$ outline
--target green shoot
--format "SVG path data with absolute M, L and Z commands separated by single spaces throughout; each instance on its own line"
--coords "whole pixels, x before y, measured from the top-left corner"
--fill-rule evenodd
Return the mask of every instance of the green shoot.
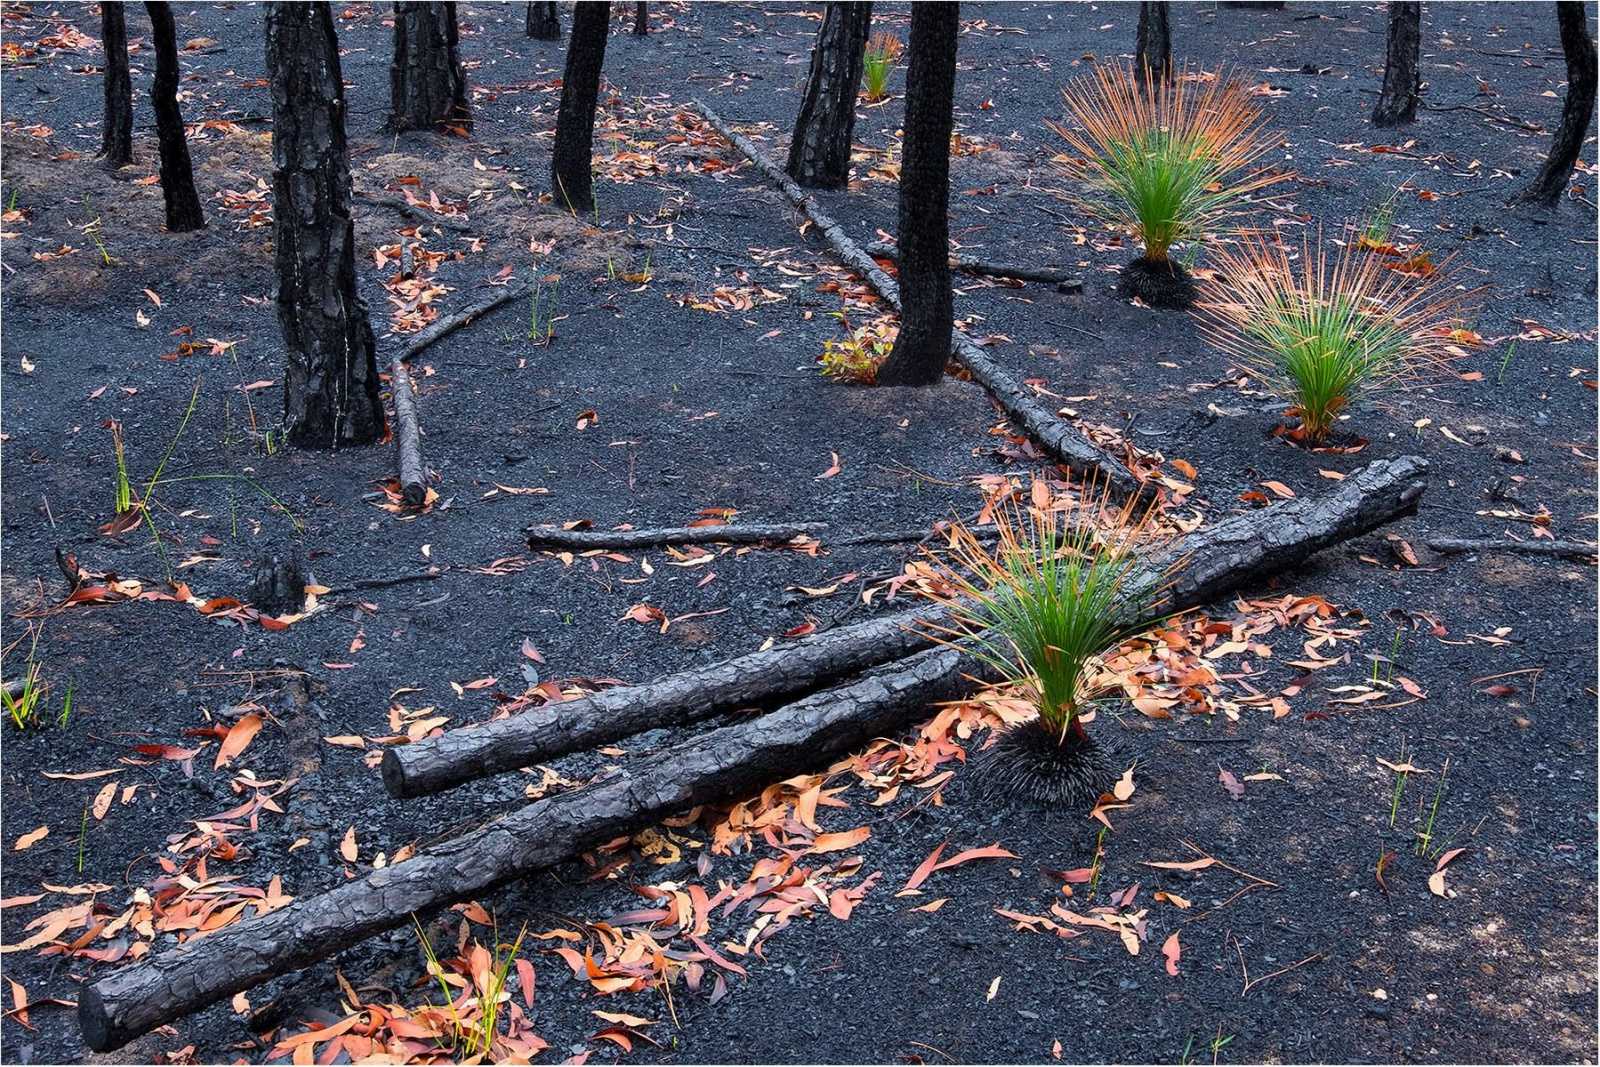
M 1210 1049 L 1212 1053 L 1214 1065 L 1218 1063 L 1220 1054 L 1223 1049 L 1233 1041 L 1235 1035 L 1223 1036 L 1221 1028 L 1219 1023 L 1215 1038 L 1210 1043 Z
M 85 805 L 82 815 L 76 861 L 76 870 L 78 874 L 82 874 L 85 862 L 87 827 L 89 810 Z
M 65 728 L 68 724 L 72 710 L 74 691 L 74 687 L 73 683 L 69 682 L 66 694 L 63 701 L 62 709 L 58 718 L 58 728 Z
M 865 47 L 863 59 L 864 95 L 869 102 L 875 103 L 885 99 L 887 92 L 887 83 L 897 61 L 903 52 L 903 45 L 899 38 L 885 31 L 879 31 L 870 37 Z
M 133 502 L 131 483 L 129 479 L 121 424 L 118 420 L 112 419 L 109 426 L 112 437 L 115 466 L 114 508 L 116 514 L 121 515 L 132 510 Z
M 548 302 L 545 301 L 545 292 L 542 280 L 537 282 L 534 290 L 530 295 L 530 323 L 527 340 L 536 344 L 547 345 L 553 340 L 559 292 L 559 281 L 555 282 L 549 292 Z
M 1433 834 L 1436 817 L 1445 792 L 1449 763 L 1448 758 L 1444 763 L 1424 827 L 1418 836 L 1417 855 L 1428 856 L 1432 854 L 1430 850 L 1433 840 Z
M 1509 347 L 1499 366 L 1496 381 L 1497 387 L 1503 384 L 1504 375 L 1514 357 L 1517 346 L 1517 342 L 1513 341 Z
M 1395 775 L 1395 781 L 1392 793 L 1391 810 L 1389 818 L 1389 828 L 1394 829 L 1400 804 L 1408 779 L 1409 771 L 1397 771 Z M 1398 762 L 1402 767 L 1407 765 L 1406 741 L 1403 737 Z
M 1104 847 L 1104 840 L 1108 830 L 1102 825 L 1097 834 L 1089 884 L 1089 893 L 1091 897 L 1097 891 L 1098 883 L 1102 873 L 1105 852 Z
M 38 721 L 39 710 L 43 703 L 46 688 L 42 680 L 42 669 L 36 658 L 38 640 L 42 634 L 43 625 L 35 627 L 30 624 L 32 638 L 21 676 L 19 691 L 14 695 L 9 687 L 0 691 L 0 699 L 7 715 L 17 729 L 25 729 Z

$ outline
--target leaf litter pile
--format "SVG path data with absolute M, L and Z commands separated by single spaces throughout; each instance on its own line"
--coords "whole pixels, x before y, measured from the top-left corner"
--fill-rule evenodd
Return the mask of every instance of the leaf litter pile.
M 315 971 L 307 987 L 261 986 L 138 1047 L 143 1058 L 311 1063 L 496 1061 L 772 1057 L 785 1022 L 818 1058 L 904 1059 L 1380 1058 L 1413 1047 L 1507 1059 L 1592 1054 L 1592 938 L 1568 942 L 1546 926 L 1545 910 L 1593 923 L 1592 827 L 1565 811 L 1593 783 L 1592 754 L 1566 727 L 1592 720 L 1591 660 L 1544 648 L 1547 619 L 1518 594 L 1593 584 L 1592 568 L 1448 562 L 1426 536 L 1470 527 L 1510 542 L 1592 538 L 1594 444 L 1592 343 L 1592 302 L 1523 293 L 1525 232 L 1484 215 L 1463 238 L 1485 275 L 1520 279 L 1501 305 L 1449 338 L 1462 369 L 1443 393 L 1354 416 L 1372 437 L 1313 452 L 1278 446 L 1258 381 L 1195 356 L 1184 326 L 1134 306 L 1094 310 L 1126 241 L 1069 214 L 1038 181 L 1053 149 L 1031 146 L 1077 56 L 1128 48 L 1127 18 L 1073 28 L 1070 48 L 1035 13 L 964 9 L 962 48 L 1006 68 L 1034 52 L 1031 90 L 961 84 L 951 170 L 956 242 L 1000 249 L 1048 236 L 1090 285 L 1087 306 L 997 278 L 956 274 L 959 324 L 1045 404 L 1166 496 L 1162 523 L 1176 534 L 1329 487 L 1374 453 L 1416 449 L 1437 466 L 1424 528 L 1372 535 L 1323 566 L 1161 623 L 1095 664 L 1093 729 L 1133 739 L 1119 778 L 1091 812 L 1045 818 L 986 805 L 969 783 L 998 729 L 1032 714 L 1017 693 L 988 688 L 825 767 L 596 847 L 557 874 L 457 905 Z M 117 651 L 68 697 L 61 734 L 20 734 L 6 773 L 5 1039 L 69 1056 L 76 984 L 405 860 L 478 810 L 459 799 L 406 809 L 376 795 L 382 753 L 470 723 L 527 714 L 706 656 L 789 643 L 915 599 L 938 575 L 919 553 L 846 550 L 829 540 L 877 515 L 990 518 L 1002 500 L 1059 496 L 1037 447 L 970 390 L 921 411 L 845 387 L 806 393 L 827 344 L 858 330 L 893 338 L 896 318 L 684 103 L 692 84 L 771 150 L 784 142 L 797 94 L 754 66 L 808 50 L 816 12 L 702 12 L 657 3 L 648 48 L 703 32 L 739 51 L 734 65 L 610 46 L 596 136 L 596 218 L 533 212 L 559 90 L 559 52 L 500 57 L 508 26 L 463 6 L 476 109 L 514 116 L 516 141 L 482 121 L 473 141 L 362 144 L 356 186 L 410 210 L 362 209 L 358 240 L 375 323 L 399 344 L 480 295 L 522 280 L 538 287 L 532 319 L 522 302 L 413 364 L 439 469 L 418 509 L 370 456 L 337 456 L 329 477 L 264 453 L 235 473 L 270 484 L 276 503 L 240 487 L 209 499 L 157 480 L 109 515 L 103 420 L 116 420 L 142 463 L 166 444 L 199 367 L 208 379 L 198 426 L 261 441 L 283 372 L 258 247 L 272 219 L 268 139 L 241 108 L 259 60 L 212 58 L 245 24 L 211 22 L 184 49 L 186 109 L 218 245 L 249 279 L 221 312 L 117 233 L 141 225 L 119 196 L 159 198 L 150 143 L 127 190 L 92 189 L 99 225 L 54 217 L 32 184 L 6 209 L 9 319 L 76 288 L 109 242 L 93 286 L 138 277 L 93 320 L 167 379 L 105 366 L 62 381 L 60 352 L 6 344 L 8 513 L 39 536 L 12 533 L 5 608 L 43 652 L 91 640 Z M 1483 110 L 1427 116 L 1438 137 L 1381 139 L 1315 129 L 1337 86 L 1310 65 L 1254 72 L 1251 94 L 1287 115 L 1305 180 L 1262 207 L 1285 233 L 1395 191 L 1426 220 L 1368 244 L 1401 276 L 1428 278 L 1443 260 L 1428 232 L 1533 166 L 1549 131 L 1524 139 L 1499 120 L 1516 91 L 1470 86 Z M 576 530 L 794 520 L 840 527 L 778 546 L 685 545 L 638 551 L 513 551 L 525 521 Z M 901 147 L 894 89 L 887 102 L 861 107 L 851 193 L 829 203 L 855 232 L 890 238 Z M 99 62 L 91 20 L 8 6 L 5 76 Z M 317 531 L 306 609 L 277 615 L 250 607 L 238 565 L 305 520 Z M 40 166 L 85 168 L 98 110 L 7 111 L 5 145 Z M 1440 47 L 1476 72 L 1480 46 L 1522 55 L 1519 79 L 1549 79 L 1546 126 L 1559 109 L 1557 67 L 1532 21 L 1512 35 L 1442 28 Z M 584 786 L 650 748 L 632 739 L 495 783 L 496 804 Z M 1381 20 L 1362 15 L 1354 42 L 1331 45 L 1321 24 L 1262 22 L 1267 53 L 1340 48 L 1352 77 L 1381 53 Z M 382 88 L 390 26 L 354 6 L 338 15 L 354 97 Z M 936 1021 L 882 1026 L 848 1003 L 909 975 L 941 981 L 906 995 Z M 57 477 L 22 498 L 24 446 L 96 472 L 90 494 Z M 717 434 L 755 443 L 778 410 L 819 414 L 748 467 Z M 603 351 L 657 352 L 648 382 L 620 397 Z M 271 692 L 301 674 L 299 663 L 330 690 L 312 716 Z M 1203 54 L 1238 43 L 1218 13 L 1175 34 Z M 1504 987 L 1553 1008 L 1536 1035 L 1497 999 Z M 771 372 L 751 419 L 745 379 L 697 374 L 701 363 Z M 73 403 L 29 424 L 30 388 L 53 388 Z M 98 534 L 51 560 L 63 528 L 87 515 Z M 652 469 L 649 445 L 663 423 L 682 468 Z M 1107 1034 L 1088 1040 L 1064 1008 L 1110 1013 Z M 1320 1045 L 1289 1001 L 1353 1036 Z M 1569 215 L 1590 206 L 1593 163 L 1581 159 Z M 362 526 L 374 535 L 365 563 L 332 546 Z M 150 48 L 129 20 L 136 75 Z M 1530 812 L 1559 805 L 1563 814 L 1531 831 Z M 460 526 L 495 529 L 463 545 Z

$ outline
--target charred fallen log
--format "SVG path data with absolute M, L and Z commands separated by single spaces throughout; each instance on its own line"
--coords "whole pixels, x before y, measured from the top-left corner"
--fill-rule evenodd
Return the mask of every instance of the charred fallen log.
M 972 667 L 959 652 L 928 649 L 893 669 L 823 691 L 761 718 L 711 731 L 689 743 L 660 752 L 622 775 L 536 802 L 487 823 L 476 831 L 425 849 L 409 860 L 370 872 L 362 878 L 189 942 L 108 976 L 81 991 L 78 1017 L 87 1044 L 99 1052 L 113 1049 L 154 1028 L 274 976 L 303 967 L 404 922 L 413 914 L 467 898 L 509 878 L 561 861 L 622 834 L 641 830 L 663 816 L 740 794 L 834 758 L 915 718 L 929 703 L 956 697 L 969 684 L 961 672 Z

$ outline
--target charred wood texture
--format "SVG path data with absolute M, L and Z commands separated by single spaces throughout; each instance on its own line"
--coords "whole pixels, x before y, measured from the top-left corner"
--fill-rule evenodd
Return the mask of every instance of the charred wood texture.
M 80 993 L 79 1020 L 87 1044 L 100 1051 L 115 1049 L 143 1033 L 278 974 L 303 967 L 408 920 L 411 914 L 468 898 L 523 873 L 552 865 L 622 834 L 644 829 L 663 816 L 737 796 L 771 782 L 823 764 L 881 734 L 894 732 L 924 712 L 929 703 L 956 697 L 969 687 L 961 672 L 975 668 L 952 650 L 929 650 L 888 671 L 819 693 L 763 717 L 711 731 L 682 746 L 667 749 L 610 779 L 536 802 L 487 823 L 473 832 L 424 849 L 411 859 L 375 871 L 321 895 L 303 898 L 267 915 L 246 920 L 106 976 Z
M 266 6 L 266 53 L 273 105 L 274 254 L 277 279 L 277 311 L 285 347 L 285 423 L 289 440 L 300 446 L 323 447 L 371 443 L 382 437 L 385 427 L 372 329 L 356 284 L 350 177 L 345 132 L 346 107 L 334 25 L 327 3 L 285 3 Z
M 250 603 L 259 610 L 272 616 L 300 612 L 304 607 L 307 583 L 297 553 L 290 552 L 268 556 L 257 561 L 249 594 Z
M 1562 0 L 1556 4 L 1559 22 L 1561 42 L 1566 61 L 1568 85 L 1560 123 L 1545 161 L 1532 183 L 1518 195 L 1518 200 L 1546 207 L 1554 207 L 1565 193 L 1595 110 L 1597 79 L 1597 56 L 1595 43 L 1589 34 L 1585 5 L 1577 0 Z
M 871 23 L 871 2 L 831 2 L 826 5 L 811 57 L 809 72 L 790 145 L 785 171 L 802 187 L 844 189 L 848 182 L 856 103 L 864 66 L 864 54 Z
M 649 32 L 648 5 L 646 0 L 636 0 L 632 31 L 635 36 L 647 36 Z
M 664 545 L 724 543 L 733 544 L 767 544 L 787 542 L 804 535 L 813 535 L 828 528 L 827 523 L 794 523 L 778 525 L 730 525 L 622 530 L 565 530 L 551 527 L 533 526 L 527 529 L 529 548 L 574 551 L 637 549 Z
M 1581 542 L 1544 540 L 1518 541 L 1441 537 L 1427 540 L 1427 547 L 1440 554 L 1451 555 L 1478 553 L 1494 553 L 1561 558 L 1576 561 L 1593 561 L 1600 553 L 1600 546 Z
M 528 37 L 540 40 L 559 40 L 561 35 L 560 23 L 556 3 L 552 0 L 536 0 L 527 4 L 526 11 L 526 33 Z
M 1386 60 L 1382 88 L 1372 116 L 1374 126 L 1389 127 L 1409 123 L 1415 120 L 1420 90 L 1420 32 L 1421 4 L 1417 2 L 1399 2 L 1392 0 L 1388 5 Z
M 390 126 L 395 130 L 428 129 L 447 124 L 471 129 L 471 117 L 464 72 L 459 57 L 456 4 L 452 2 L 398 2 L 394 3 L 394 46 L 390 75 L 391 97 Z
M 878 370 L 877 383 L 888 386 L 925 386 L 940 382 L 951 355 L 953 300 L 948 253 L 948 208 L 950 141 L 953 125 L 953 101 L 960 5 L 953 3 L 921 3 L 912 8 L 898 212 L 899 273 L 901 312 L 898 337 L 888 358 Z
M 609 3 L 605 0 L 578 0 L 574 7 L 551 163 L 552 189 L 556 204 L 576 213 L 587 213 L 593 211 L 592 168 L 593 128 L 609 24 Z
M 398 356 L 390 362 L 391 391 L 395 416 L 395 439 L 397 455 L 397 476 L 403 501 L 407 506 L 418 507 L 425 503 L 427 492 L 427 471 L 422 459 L 420 421 L 415 396 L 415 388 L 403 356 Z
M 1170 27 L 1170 2 L 1140 2 L 1136 46 L 1136 67 L 1142 76 L 1160 82 L 1170 81 L 1172 74 L 1172 61 Z
M 101 32 L 105 58 L 103 132 L 101 154 L 107 166 L 114 168 L 129 164 L 133 161 L 132 140 L 133 115 L 131 86 L 124 7 L 123 3 L 106 0 L 101 5 Z
M 1051 284 L 1081 285 L 1081 274 L 1064 269 L 988 261 L 973 255 L 952 252 L 949 256 L 950 267 L 974 274 Z M 864 246 L 871 256 L 898 259 L 898 248 L 889 242 L 874 241 Z
M 382 770 L 385 787 L 396 797 L 413 797 L 439 792 L 478 778 L 511 771 L 648 730 L 695 723 L 737 708 L 763 706 L 905 656 L 928 646 L 928 639 L 914 626 L 918 618 L 933 618 L 934 611 L 900 613 L 744 655 L 640 685 L 621 687 L 476 726 L 453 730 L 423 741 L 386 750 Z
M 184 124 L 177 98 L 179 71 L 175 24 L 168 2 L 152 2 L 145 5 L 152 23 L 156 65 L 151 92 L 152 108 L 156 117 L 160 162 L 159 171 L 165 206 L 166 226 L 170 232 L 185 232 L 203 228 L 206 221 L 195 185 L 191 161 L 186 142 Z
M 952 332 L 956 358 L 1012 419 L 1051 457 L 1082 476 L 1124 494 L 1140 491 L 1139 483 L 1125 465 L 1093 445 L 1066 422 L 1039 404 L 1025 387 L 958 330 Z M 798 208 L 805 213 L 842 262 L 868 281 L 890 306 L 901 308 L 900 286 L 823 209 L 749 139 L 734 131 L 720 116 L 701 101 L 693 101 L 691 107 L 753 163 Z

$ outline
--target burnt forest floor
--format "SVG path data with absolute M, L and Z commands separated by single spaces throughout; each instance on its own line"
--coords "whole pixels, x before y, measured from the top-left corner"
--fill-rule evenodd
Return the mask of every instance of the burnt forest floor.
M 914 527 L 975 510 L 1005 476 L 1024 486 L 1040 462 L 972 383 L 880 392 L 824 382 L 815 367 L 824 342 L 880 313 L 776 192 L 681 107 L 698 96 L 776 155 L 784 149 L 817 22 L 811 7 L 653 3 L 650 37 L 614 25 L 597 130 L 597 215 L 577 220 L 541 203 L 565 45 L 524 38 L 521 4 L 459 6 L 477 124 L 471 137 L 384 132 L 390 28 L 384 4 L 338 6 L 356 189 L 465 210 L 471 233 L 427 225 L 365 200 L 356 205 L 363 282 L 384 353 L 434 308 L 446 315 L 512 278 L 537 282 L 554 339 L 532 344 L 528 299 L 456 331 L 413 363 L 437 500 L 416 516 L 386 507 L 391 448 L 308 454 L 264 445 L 283 375 L 271 295 L 269 101 L 255 4 L 177 5 L 185 111 L 208 228 L 165 235 L 147 91 L 153 63 L 146 17 L 131 5 L 137 164 L 113 176 L 99 166 L 98 16 L 89 4 L 4 5 L 4 611 L 7 678 L 33 653 L 53 691 L 44 726 L 3 732 L 4 920 L 8 1062 L 265 1061 L 278 1041 L 371 1004 L 426 1004 L 416 932 L 401 930 L 158 1031 L 107 1057 L 86 1052 L 71 1009 L 81 981 L 176 940 L 178 920 L 135 907 L 167 867 L 199 877 L 216 924 L 242 916 L 250 888 L 310 896 L 556 781 L 589 779 L 667 741 L 656 735 L 418 802 L 389 799 L 373 765 L 396 735 L 483 720 L 537 682 L 650 678 L 884 608 L 907 546 L 559 558 L 525 548 L 528 523 L 675 525 L 727 508 L 742 522 L 824 520 L 847 532 Z M 1174 5 L 1179 61 L 1237 65 L 1284 136 L 1294 177 L 1257 204 L 1258 222 L 1312 235 L 1396 198 L 1395 233 L 1485 287 L 1456 380 L 1359 406 L 1346 425 L 1368 443 L 1357 453 L 1311 453 L 1272 435 L 1282 410 L 1196 335 L 1192 320 L 1116 298 L 1113 272 L 1133 254 L 1074 208 L 1050 163 L 1062 81 L 1133 46 L 1135 5 L 963 6 L 951 233 L 967 251 L 1081 271 L 1081 295 L 958 276 L 957 314 L 1000 362 L 1178 488 L 1173 514 L 1207 521 L 1319 487 L 1373 459 L 1416 452 L 1432 466 L 1420 513 L 1244 594 L 1174 628 L 1174 641 L 1215 675 L 1203 691 L 1151 690 L 1171 718 L 1103 714 L 1096 724 L 1138 757 L 1133 797 L 1103 825 L 1076 812 L 1013 811 L 972 796 L 958 760 L 902 769 L 903 789 L 840 769 L 813 824 L 784 809 L 817 780 L 755 798 L 738 813 L 773 825 L 712 838 L 712 815 L 511 885 L 478 901 L 506 939 L 526 922 L 537 995 L 512 978 L 524 1030 L 549 1044 L 539 1059 L 706 1061 L 1593 1061 L 1596 1055 L 1595 572 L 1591 564 L 1504 554 L 1434 555 L 1431 536 L 1595 538 L 1595 155 L 1590 139 L 1571 196 L 1549 215 L 1504 206 L 1541 161 L 1566 88 L 1551 5 L 1428 4 L 1423 18 L 1427 109 L 1412 127 L 1384 133 L 1366 123 L 1384 52 L 1382 5 L 1297 4 L 1281 11 Z M 317 612 L 279 631 L 169 598 L 69 605 L 55 552 L 159 594 L 171 575 L 201 599 L 244 595 L 256 559 L 294 546 L 326 593 Z M 856 182 L 822 201 L 862 241 L 894 226 L 900 97 L 860 109 Z M 119 420 L 136 485 L 173 449 L 144 526 L 108 537 L 116 473 L 108 421 Z M 605 921 L 720 882 L 755 895 L 710 917 L 702 951 L 659 914 Z M 697 958 L 698 989 L 639 978 L 643 935 Z M 405 232 L 437 257 L 409 288 L 376 258 Z M 1010 858 L 975 858 L 900 891 L 941 842 L 947 852 L 998 844 Z M 219 733 L 252 710 L 267 723 L 231 765 L 216 769 Z M 420 916 L 448 956 L 467 917 Z M 815 833 L 865 829 L 857 848 L 817 851 Z M 1133 933 L 1062 922 L 1100 906 Z M 1145 864 L 1196 859 L 1190 846 L 1227 863 L 1187 872 Z M 905 36 L 907 8 L 878 4 L 877 24 Z M 1391 819 L 1395 775 L 1377 761 L 1416 765 Z M 1457 847 L 1443 893 L 1428 888 L 1438 856 Z M 319 1062 L 348 1062 L 363 1046 L 318 1044 Z M 313 686 L 309 708 L 284 695 L 297 671 Z M 915 735 L 894 753 L 925 756 L 941 738 Z M 589 949 L 600 978 L 554 949 Z M 356 580 L 419 577 L 343 593 Z M 1416 847 L 1437 794 L 1433 841 Z M 1094 888 L 1060 874 L 1093 866 Z M 643 603 L 669 625 L 627 617 Z

